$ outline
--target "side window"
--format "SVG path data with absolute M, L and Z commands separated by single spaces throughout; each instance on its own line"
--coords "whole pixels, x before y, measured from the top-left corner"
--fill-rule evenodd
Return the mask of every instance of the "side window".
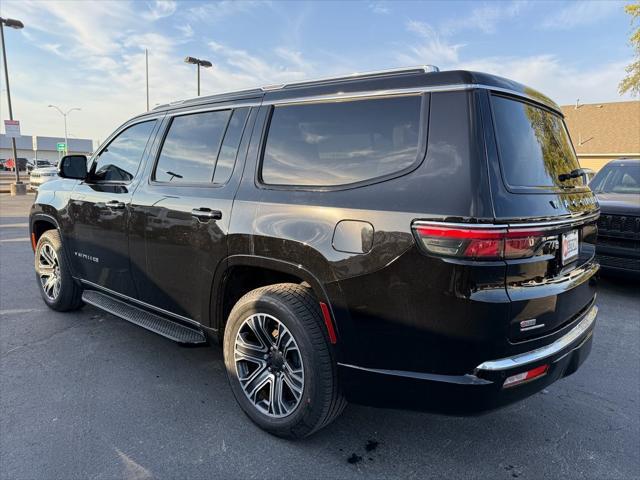
M 230 110 L 223 110 L 178 116 L 173 119 L 163 144 L 161 152 L 155 169 L 154 178 L 158 182 L 207 183 L 212 181 L 217 157 L 220 146 L 231 112 Z
M 214 174 L 213 183 L 222 184 L 228 181 L 233 171 L 240 142 L 249 111 L 248 106 L 234 111 L 228 126 L 218 157 Z
M 92 176 L 95 181 L 120 181 L 127 182 L 132 180 L 138 169 L 144 153 L 147 143 L 154 128 L 156 120 L 136 124 L 129 127 L 123 131 L 111 141 L 99 154 L 94 163 Z
M 284 106 L 277 106 L 273 109 L 262 162 L 261 179 L 265 184 L 308 186 L 332 186 L 343 185 L 375 178 L 401 171 L 417 162 L 422 99 L 420 95 L 400 97 Z

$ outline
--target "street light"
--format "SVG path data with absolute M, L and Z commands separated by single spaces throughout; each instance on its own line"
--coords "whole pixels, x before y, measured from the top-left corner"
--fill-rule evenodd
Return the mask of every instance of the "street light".
M 75 107 L 70 109 L 65 112 L 58 107 L 51 104 L 47 106 L 50 108 L 55 108 L 64 118 L 65 143 L 65 154 L 68 154 L 68 144 L 67 123 L 67 115 L 71 112 L 76 110 L 79 111 L 82 109 Z
M 15 29 L 20 29 L 24 28 L 23 23 L 19 20 L 0 17 L 0 35 L 2 43 L 2 51 L 6 86 L 8 106 L 9 115 L 9 119 L 13 120 L 12 106 L 11 101 L 7 63 L 4 34 L 4 26 Z M 12 146 L 15 168 L 15 186 L 14 191 L 16 195 L 21 195 L 26 193 L 26 187 L 23 187 L 19 175 L 19 165 L 15 138 L 12 136 Z
M 197 95 L 200 96 L 200 67 L 208 68 L 212 67 L 212 63 L 209 61 L 193 57 L 187 56 L 184 61 L 189 64 L 197 64 Z

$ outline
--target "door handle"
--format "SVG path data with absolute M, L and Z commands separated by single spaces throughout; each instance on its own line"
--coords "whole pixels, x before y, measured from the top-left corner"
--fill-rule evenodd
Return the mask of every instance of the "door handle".
M 111 209 L 124 209 L 125 205 L 124 203 L 116 200 L 113 200 L 106 203 L 106 206 Z
M 208 208 L 196 208 L 191 211 L 192 216 L 196 218 L 200 221 L 219 220 L 222 218 L 222 212 L 218 210 L 212 210 Z

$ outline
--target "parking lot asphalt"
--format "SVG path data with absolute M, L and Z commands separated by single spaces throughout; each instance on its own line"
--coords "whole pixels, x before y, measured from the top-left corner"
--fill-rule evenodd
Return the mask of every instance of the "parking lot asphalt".
M 591 356 L 578 372 L 521 403 L 478 417 L 460 418 L 405 411 L 379 409 L 350 405 L 336 422 L 310 438 L 295 443 L 273 437 L 255 427 L 236 404 L 227 382 L 219 347 L 186 348 L 89 306 L 70 314 L 48 310 L 37 292 L 26 219 L 33 195 L 15 199 L 2 194 L 0 200 L 0 479 L 91 479 L 308 478 L 481 478 L 504 479 L 572 478 L 623 479 L 640 478 L 640 285 L 621 280 L 602 279 L 599 291 L 600 312 Z

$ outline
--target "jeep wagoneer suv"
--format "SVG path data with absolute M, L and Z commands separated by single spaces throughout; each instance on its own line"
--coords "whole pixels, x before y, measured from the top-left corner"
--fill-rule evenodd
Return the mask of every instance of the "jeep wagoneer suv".
M 426 409 L 457 414 L 485 411 L 526 397 L 575 371 L 589 354 L 597 309 L 594 258 L 598 204 L 584 181 L 558 105 L 543 95 L 521 84 L 487 74 L 422 67 L 287 84 L 193 99 L 158 107 L 121 125 L 90 159 L 69 155 L 60 162 L 60 177 L 41 186 L 30 217 L 36 274 L 45 303 L 61 312 L 90 304 L 183 344 L 200 344 L 216 339 L 221 343 L 231 388 L 243 411 L 263 429 L 283 437 L 303 437 L 330 423 L 350 401 L 371 405 Z

